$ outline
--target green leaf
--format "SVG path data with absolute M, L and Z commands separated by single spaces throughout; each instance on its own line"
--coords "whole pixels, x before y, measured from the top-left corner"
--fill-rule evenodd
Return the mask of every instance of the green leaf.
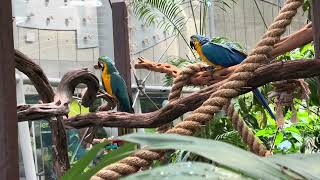
M 288 168 L 306 178 L 307 179 L 319 179 L 320 175 L 320 154 L 318 153 L 316 154 L 298 154 L 280 155 L 276 155 L 268 157 L 267 159 L 272 162 L 281 165 L 284 169 Z
M 301 135 L 297 133 L 293 132 L 291 132 L 292 137 L 294 138 L 301 143 L 303 142 L 303 139 Z
M 79 174 L 83 173 L 83 172 L 87 166 L 91 163 L 91 161 L 95 159 L 97 154 L 107 145 L 107 142 L 106 142 L 95 145 L 90 151 L 89 151 L 78 161 L 75 163 L 73 167 L 66 172 L 62 178 L 62 180 L 72 180 L 76 178 Z
M 98 164 L 94 167 L 90 169 L 81 175 L 82 176 L 77 179 L 84 179 L 82 180 L 89 179 L 100 170 L 106 166 L 116 162 L 126 157 L 132 153 L 135 150 L 136 146 L 136 145 L 131 143 L 127 143 L 123 145 L 118 149 L 114 150 L 103 156 Z
M 181 163 L 170 164 L 166 166 L 155 168 L 154 169 L 142 172 L 123 178 L 125 180 L 139 180 L 143 179 L 148 180 L 161 180 L 165 179 L 176 180 L 196 180 L 207 179 L 205 180 L 212 179 L 244 179 L 246 178 L 240 175 L 224 169 L 218 168 L 210 164 L 195 162 L 179 162 Z
M 291 126 L 284 129 L 286 132 L 293 132 L 299 134 L 300 134 L 300 133 L 299 129 L 295 128 L 297 127 Z
M 264 137 L 268 137 L 274 135 L 276 131 L 275 129 L 261 129 L 263 130 L 259 130 L 255 135 L 259 137 L 261 136 Z
M 78 103 L 76 100 L 73 100 L 70 105 L 70 111 L 68 115 L 69 115 L 69 117 L 75 116 L 81 114 L 85 114 L 89 113 L 89 108 L 87 108 L 79 104 Z
M 150 148 L 159 149 L 178 149 L 190 151 L 197 154 L 212 160 L 217 163 L 236 172 L 240 173 L 244 175 L 252 178 L 265 179 L 289 179 L 293 177 L 281 172 L 284 171 L 278 166 L 270 162 L 265 159 L 243 150 L 222 142 L 215 141 L 197 138 L 193 137 L 168 134 L 133 134 L 122 137 L 123 140 L 149 145 Z
M 284 137 L 283 133 L 281 132 L 277 134 L 275 141 L 275 145 L 277 145 L 281 143 L 283 141 Z

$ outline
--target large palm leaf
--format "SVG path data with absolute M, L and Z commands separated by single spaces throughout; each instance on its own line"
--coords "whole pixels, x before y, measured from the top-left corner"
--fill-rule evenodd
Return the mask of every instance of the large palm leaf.
M 182 38 L 191 51 L 193 54 L 193 52 L 186 38 L 182 33 L 185 29 L 185 25 L 189 19 L 182 15 L 185 9 L 189 9 L 192 11 L 193 23 L 195 24 L 196 32 L 204 33 L 205 26 L 204 25 L 206 21 L 208 8 L 212 4 L 222 9 L 225 7 L 230 7 L 226 1 L 236 2 L 233 0 L 206 0 L 202 1 L 196 0 L 133 0 L 131 4 L 134 14 L 141 20 L 148 25 L 154 25 L 158 28 L 169 32 L 173 34 L 179 34 Z M 200 7 L 200 14 L 196 17 L 194 10 Z M 196 19 L 199 19 L 201 23 L 199 29 L 197 27 Z M 198 3 L 194 6 L 194 2 Z
M 139 17 L 139 19 L 143 21 L 148 25 L 155 25 L 159 28 L 172 33 L 178 33 L 182 38 L 186 44 L 192 52 L 191 46 L 190 48 L 188 41 L 182 33 L 187 20 L 186 20 L 185 16 L 181 15 L 183 10 L 183 1 L 175 0 L 133 0 L 132 4 L 134 14 Z
M 133 0 L 132 4 L 133 10 L 134 13 L 142 20 L 147 24 L 150 25 L 158 25 L 156 26 L 165 30 L 170 30 L 174 32 L 177 31 L 182 31 L 184 27 L 185 23 L 185 17 L 181 15 L 181 11 L 183 10 L 181 7 L 181 1 L 175 0 Z

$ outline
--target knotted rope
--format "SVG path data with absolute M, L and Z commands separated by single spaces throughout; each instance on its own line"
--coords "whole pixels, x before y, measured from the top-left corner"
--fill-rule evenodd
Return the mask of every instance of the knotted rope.
M 174 133 L 184 135 L 192 135 L 197 130 L 206 122 L 212 119 L 213 114 L 221 110 L 223 107 L 228 106 L 228 111 L 230 106 L 229 101 L 240 94 L 239 90 L 246 86 L 248 80 L 254 77 L 254 70 L 260 66 L 268 62 L 268 58 L 273 47 L 279 40 L 281 35 L 285 32 L 286 28 L 291 22 L 296 13 L 298 8 L 303 4 L 303 0 L 287 0 L 284 7 L 283 7 L 274 21 L 268 29 L 257 46 L 249 55 L 244 62 L 242 62 L 240 66 L 215 93 L 213 93 L 207 101 L 206 101 L 187 118 L 172 129 L 165 133 Z M 92 180 L 109 179 L 117 179 L 122 176 L 137 172 L 141 168 L 151 164 L 152 161 L 160 158 L 161 154 L 155 151 L 145 150 L 139 150 L 130 157 L 128 157 L 116 163 L 110 165 L 104 168 L 91 178 Z

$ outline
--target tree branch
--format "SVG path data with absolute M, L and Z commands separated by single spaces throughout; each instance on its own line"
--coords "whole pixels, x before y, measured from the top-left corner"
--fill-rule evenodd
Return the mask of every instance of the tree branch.
M 205 88 L 186 97 L 183 97 L 169 104 L 165 107 L 157 111 L 149 113 L 139 114 L 133 114 L 121 112 L 103 112 L 91 113 L 84 115 L 68 118 L 70 119 L 65 120 L 65 125 L 75 128 L 81 128 L 98 125 L 108 127 L 142 128 L 158 127 L 172 121 L 185 113 L 193 110 L 200 106 L 217 88 L 223 84 L 223 80 Z M 251 89 L 270 82 L 288 79 L 307 78 L 316 76 L 320 74 L 320 60 L 296 60 L 298 61 L 281 62 L 277 62 L 258 68 L 255 72 L 257 75 L 248 81 L 248 88 L 240 89 L 241 93 L 245 93 L 251 91 Z M 71 92 L 71 90 L 67 90 L 67 92 Z
M 54 98 L 54 102 L 61 101 L 62 105 L 64 103 L 69 103 L 72 99 L 72 97 L 74 93 L 75 88 L 80 84 L 84 84 L 88 87 L 84 94 L 82 98 L 82 105 L 86 107 L 90 107 L 94 102 L 99 89 L 99 81 L 96 76 L 91 73 L 87 68 L 83 68 L 85 69 L 80 69 L 69 72 L 64 75 L 61 81 L 58 86 L 56 95 Z
M 219 71 L 217 71 L 214 73 L 203 71 L 205 72 L 200 72 L 194 75 L 191 79 L 189 84 L 194 85 L 208 85 L 216 83 L 227 78 L 238 66 L 232 66 Z M 164 63 L 157 63 L 153 61 L 140 57 L 137 61 L 135 65 L 136 70 L 137 69 L 145 69 L 156 72 L 165 73 L 173 77 L 177 77 L 177 75 L 182 71 L 173 65 Z
M 55 103 L 46 103 L 46 104 L 26 105 L 21 105 L 17 106 L 17 116 L 19 121 L 29 121 L 41 119 L 47 119 L 52 117 L 59 116 L 67 115 L 69 111 L 67 106 L 59 105 L 58 105 Z
M 54 93 L 53 89 L 50 84 L 48 79 L 45 74 L 42 70 L 40 66 L 36 64 L 29 58 L 19 51 L 15 49 L 15 56 L 16 68 L 23 73 L 30 79 L 37 91 L 39 95 L 42 102 L 46 103 L 53 102 L 54 97 Z
M 194 110 L 202 104 L 217 88 L 223 84 L 223 80 L 192 94 L 186 97 L 183 97 L 169 104 L 160 110 L 149 113 L 139 114 L 133 114 L 121 112 L 104 112 L 90 113 L 86 115 L 69 118 L 65 123 L 68 126 L 76 128 L 80 128 L 99 125 L 107 127 L 141 128 L 154 128 L 170 122 L 187 112 Z M 248 88 L 238 90 L 243 94 L 250 91 L 255 88 L 270 82 L 288 79 L 308 78 L 320 75 L 320 59 L 316 60 L 301 60 L 285 62 L 277 62 L 258 68 L 255 72 L 257 75 L 248 81 Z
M 72 96 L 77 85 L 82 84 L 80 83 L 86 84 L 87 88 L 82 98 L 82 104 L 86 107 L 90 107 L 94 103 L 99 87 L 99 82 L 97 78 L 90 72 L 86 69 L 78 69 L 80 70 L 75 70 L 65 74 L 60 83 L 57 89 L 57 92 L 54 98 L 54 102 L 51 103 L 31 105 L 22 105 L 18 106 L 17 111 L 18 117 L 18 121 L 29 121 L 47 118 L 54 117 L 58 115 L 67 115 L 69 111 L 69 107 L 68 106 L 71 100 L 72 100 Z
M 42 102 L 47 103 L 53 102 L 54 98 L 54 92 L 45 74 L 42 70 L 39 65 L 35 64 L 32 60 L 19 51 L 15 49 L 15 58 L 16 68 L 23 73 L 28 76 L 28 77 L 32 82 L 41 98 Z M 52 143 L 54 151 L 53 152 L 53 166 L 56 176 L 61 177 L 64 173 L 64 172 L 70 168 L 70 165 L 68 156 L 67 141 L 66 134 L 64 126 L 62 122 L 62 116 L 57 116 L 49 119 L 49 126 L 51 127 L 52 137 Z

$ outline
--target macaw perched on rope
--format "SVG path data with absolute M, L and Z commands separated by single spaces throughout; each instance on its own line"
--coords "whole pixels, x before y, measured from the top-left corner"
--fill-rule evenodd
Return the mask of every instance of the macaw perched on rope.
M 134 111 L 132 107 L 132 102 L 130 96 L 129 96 L 126 84 L 124 80 L 120 75 L 113 62 L 110 58 L 106 56 L 99 57 L 98 64 L 94 67 L 97 69 L 101 69 L 102 72 L 101 77 L 103 86 L 105 91 L 110 95 L 114 97 L 118 100 L 119 106 L 119 111 L 122 112 L 126 112 L 133 113 Z
M 207 37 L 199 35 L 193 35 L 190 39 L 190 44 L 191 48 L 195 49 L 199 55 L 202 61 L 203 61 L 212 67 L 213 67 L 213 70 L 221 70 L 221 69 L 240 64 L 242 61 L 246 59 L 247 55 L 239 49 L 238 49 L 230 44 L 225 43 L 227 44 L 216 43 L 210 42 L 210 41 Z M 274 114 L 269 106 L 267 101 L 260 91 L 258 89 L 254 89 L 253 92 L 259 101 L 268 112 L 273 119 L 276 120 L 276 118 Z

